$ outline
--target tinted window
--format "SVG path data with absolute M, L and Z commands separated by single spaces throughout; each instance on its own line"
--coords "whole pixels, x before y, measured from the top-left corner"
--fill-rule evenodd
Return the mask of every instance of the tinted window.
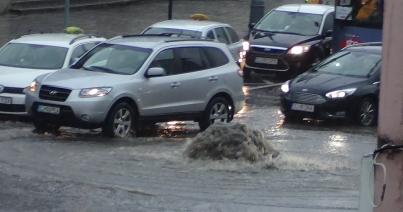
M 63 67 L 63 66 L 68 49 L 63 47 L 59 47 L 43 45 L 11 43 L 6 46 L 0 51 L 0 65 L 7 66 L 26 68 L 37 69 L 59 69 Z
M 232 28 L 228 27 L 225 28 L 230 36 L 232 43 L 234 43 L 239 41 L 239 38 L 237 34 Z
M 215 30 L 217 38 L 218 41 L 224 43 L 228 44 L 230 43 L 225 31 L 224 28 L 220 27 L 221 28 L 216 28 Z
M 186 47 L 184 48 L 178 48 L 177 51 L 178 58 L 181 66 L 181 73 L 185 73 L 197 71 L 205 69 L 208 69 L 209 65 L 206 57 L 204 53 L 203 55 L 202 52 L 200 48 L 196 47 Z
M 141 67 L 152 51 L 149 49 L 113 44 L 101 44 L 92 50 L 87 54 L 78 62 L 74 68 L 83 68 L 89 71 L 93 71 L 113 73 L 118 74 L 133 74 L 137 72 Z
M 206 38 L 209 39 L 215 40 L 215 36 L 213 30 L 210 30 L 207 34 Z
M 175 69 L 175 61 L 174 52 L 172 49 L 168 49 L 159 53 L 155 58 L 152 63 L 150 67 L 159 67 L 164 68 L 167 74 L 168 75 L 172 75 L 177 73 L 177 69 Z
M 209 61 L 210 67 L 211 68 L 218 67 L 227 64 L 229 61 L 227 57 L 220 49 L 211 47 L 205 47 L 204 49 L 203 47 L 205 54 L 206 54 Z
M 266 16 L 256 25 L 255 29 L 274 32 L 283 33 L 297 34 L 308 35 L 314 35 L 318 34 L 322 21 L 322 15 L 294 12 L 278 11 L 274 10 Z
M 87 50 L 85 50 L 84 45 L 79 45 L 81 46 L 78 46 L 74 49 L 70 59 L 70 64 L 72 64 L 75 60 L 76 59 L 81 57 Z
M 376 67 L 381 61 L 381 55 L 373 53 L 354 51 L 342 51 L 328 58 L 320 64 L 316 69 L 316 71 L 326 73 L 342 75 L 350 76 L 365 77 L 369 75 L 374 72 Z
M 165 34 L 171 34 L 179 36 L 183 36 L 181 35 L 188 36 L 194 38 L 201 38 L 202 33 L 198 31 L 188 30 L 177 29 L 171 28 L 157 28 L 153 27 L 148 29 L 142 34 L 152 34 L 156 35 Z

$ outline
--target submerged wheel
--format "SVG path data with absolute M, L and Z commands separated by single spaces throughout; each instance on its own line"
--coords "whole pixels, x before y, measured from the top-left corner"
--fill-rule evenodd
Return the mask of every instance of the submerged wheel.
M 361 102 L 358 110 L 358 114 L 357 120 L 358 118 L 358 123 L 363 126 L 373 126 L 376 124 L 377 120 L 377 105 L 375 101 L 373 99 L 369 98 L 364 98 Z
M 121 138 L 128 137 L 133 130 L 134 129 L 133 125 L 135 117 L 134 111 L 131 105 L 125 102 L 121 102 L 121 103 L 116 104 L 112 109 L 108 115 L 103 127 L 103 131 L 106 136 L 113 137 L 117 137 Z
M 43 134 L 46 132 L 51 133 L 56 135 L 60 134 L 59 133 L 58 129 L 59 131 L 60 126 L 56 124 L 47 122 L 42 120 L 35 119 L 34 121 L 33 119 L 33 124 L 35 128 L 33 131 L 35 133 L 39 134 Z
M 215 98 L 211 100 L 204 111 L 200 121 L 199 122 L 199 126 L 202 131 L 206 129 L 212 124 L 219 122 L 226 123 L 230 122 L 232 117 L 231 112 L 229 108 L 229 104 L 228 100 L 222 97 L 215 97 Z

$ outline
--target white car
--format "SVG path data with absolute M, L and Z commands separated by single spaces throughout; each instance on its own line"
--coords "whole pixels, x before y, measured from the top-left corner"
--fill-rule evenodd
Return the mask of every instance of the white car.
M 187 36 L 198 39 L 208 39 L 217 41 L 223 43 L 227 44 L 228 47 L 235 60 L 238 61 L 239 57 L 239 54 L 242 50 L 242 44 L 243 40 L 240 40 L 235 30 L 228 24 L 217 22 L 208 21 L 186 20 L 168 20 L 156 23 L 150 26 L 143 31 L 142 34 L 165 34 L 170 35 L 170 34 Z
M 85 53 L 101 42 L 106 39 L 88 35 L 78 35 L 58 33 L 50 34 L 35 34 L 23 36 L 17 39 L 12 40 L 3 46 L 0 50 L 0 114 L 7 114 L 22 115 L 26 114 L 25 105 L 25 95 L 22 90 L 28 86 L 37 76 L 64 68 L 68 67 L 76 61 Z

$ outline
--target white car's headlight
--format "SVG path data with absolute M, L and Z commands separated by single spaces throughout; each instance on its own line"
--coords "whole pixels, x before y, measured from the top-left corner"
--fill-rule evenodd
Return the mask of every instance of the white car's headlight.
M 248 41 L 244 41 L 243 43 L 242 41 L 243 51 L 249 51 L 250 47 L 250 43 Z
M 39 85 L 37 81 L 35 80 L 32 82 L 31 82 L 28 88 L 29 91 L 33 93 L 37 91 L 38 91 L 39 87 Z
M 287 52 L 290 54 L 294 55 L 298 55 L 308 52 L 310 48 L 310 46 L 302 45 L 298 45 L 293 47 Z
M 80 93 L 80 97 L 100 97 L 105 96 L 113 89 L 109 87 L 99 87 L 97 88 L 86 88 L 81 90 Z
M 333 99 L 342 98 L 344 98 L 352 94 L 356 91 L 356 88 L 348 88 L 350 89 L 346 89 L 338 90 L 326 93 L 326 97 Z
M 281 91 L 284 93 L 288 93 L 289 91 L 289 83 L 290 81 L 289 80 L 287 81 L 281 85 Z

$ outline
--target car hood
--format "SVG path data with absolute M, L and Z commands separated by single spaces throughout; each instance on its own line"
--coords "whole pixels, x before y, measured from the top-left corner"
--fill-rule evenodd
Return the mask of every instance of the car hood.
M 0 85 L 6 86 L 7 87 L 24 88 L 28 86 L 35 78 L 43 74 L 44 74 L 56 71 L 57 70 L 47 70 L 35 69 L 21 68 L 5 66 L 0 66 Z
M 357 77 L 345 76 L 333 74 L 320 73 L 316 72 L 312 72 L 310 73 L 306 73 L 299 76 L 290 82 L 290 92 L 297 92 L 302 91 L 320 94 L 323 94 L 334 90 L 348 88 L 352 88 L 356 87 L 361 84 L 366 82 L 369 80 L 366 78 L 361 78 Z
M 112 86 L 114 82 L 120 82 L 124 79 L 127 79 L 127 75 L 122 75 L 112 74 L 101 72 L 88 71 L 79 69 L 63 69 L 45 76 L 41 81 L 40 79 L 40 84 L 73 89 L 78 89 L 95 87 Z
M 295 45 L 308 42 L 319 39 L 319 35 L 309 36 L 290 34 L 278 33 L 260 32 L 255 33 L 250 40 L 250 44 L 253 45 L 275 46 L 278 47 L 289 48 Z

